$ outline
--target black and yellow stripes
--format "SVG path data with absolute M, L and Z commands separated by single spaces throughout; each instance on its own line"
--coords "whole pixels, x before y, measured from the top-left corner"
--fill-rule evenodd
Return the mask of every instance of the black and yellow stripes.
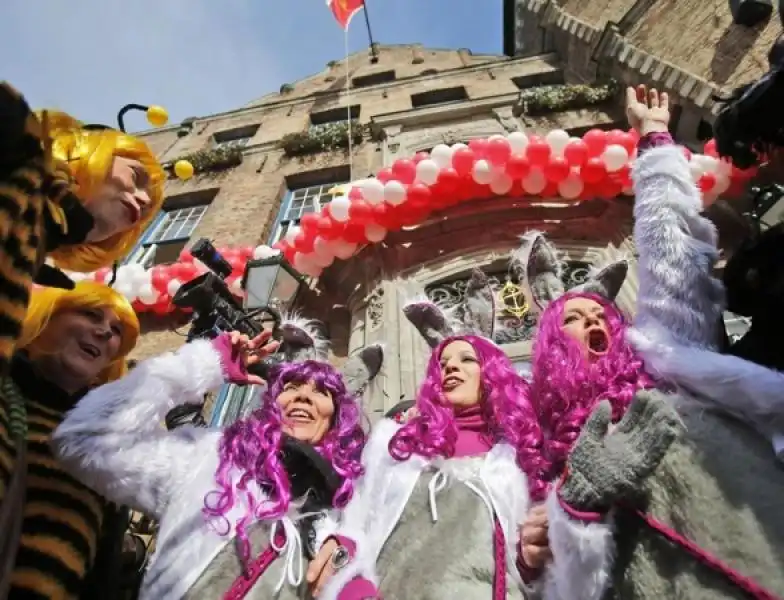
M 101 497 L 63 471 L 58 465 L 51 451 L 49 441 L 52 432 L 62 420 L 62 412 L 34 402 L 28 402 L 27 437 L 28 466 L 27 495 L 23 513 L 22 539 L 12 580 L 11 598 L 61 600 L 78 598 L 85 575 L 94 560 L 105 507 Z

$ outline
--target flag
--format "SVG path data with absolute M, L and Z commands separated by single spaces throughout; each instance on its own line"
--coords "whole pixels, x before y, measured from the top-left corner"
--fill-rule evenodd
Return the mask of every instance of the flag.
M 327 6 L 329 7 L 338 23 L 343 29 L 347 29 L 352 18 L 352 17 L 364 7 L 364 0 L 327 0 Z

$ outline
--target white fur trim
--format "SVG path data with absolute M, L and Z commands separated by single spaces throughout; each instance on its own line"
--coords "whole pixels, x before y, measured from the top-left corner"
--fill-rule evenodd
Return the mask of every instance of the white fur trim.
M 613 533 L 611 525 L 603 522 L 585 523 L 574 520 L 565 512 L 561 506 L 554 488 L 545 500 L 549 522 L 549 540 L 554 559 L 546 571 L 544 595 L 545 600 L 600 600 L 609 586 L 614 549 Z

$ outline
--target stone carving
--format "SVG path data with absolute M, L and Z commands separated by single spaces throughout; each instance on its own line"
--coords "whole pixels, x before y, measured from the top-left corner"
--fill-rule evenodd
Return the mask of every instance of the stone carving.
M 520 317 L 508 312 L 501 312 L 495 334 L 494 341 L 500 345 L 533 340 L 538 320 L 538 314 L 528 312 Z M 465 278 L 444 283 L 437 283 L 426 287 L 426 293 L 429 299 L 443 309 L 450 309 L 461 304 L 468 284 L 469 276 Z M 582 261 L 567 261 L 563 273 L 563 280 L 568 289 L 584 282 L 589 276 L 591 267 L 590 263 Z M 488 273 L 489 282 L 497 294 L 508 279 L 516 283 L 516 279 L 505 272 Z
M 503 107 L 505 108 L 494 109 L 493 112 L 496 118 L 505 131 L 508 133 L 521 130 L 521 125 L 518 119 L 514 115 L 511 107 Z
M 384 319 L 384 291 L 383 286 L 379 285 L 368 295 L 366 313 L 370 331 L 376 331 L 382 326 Z

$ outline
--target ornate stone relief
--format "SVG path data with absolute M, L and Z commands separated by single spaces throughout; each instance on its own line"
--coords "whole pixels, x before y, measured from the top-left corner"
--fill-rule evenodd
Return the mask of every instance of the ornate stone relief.
M 512 107 L 504 107 L 502 108 L 494 109 L 493 112 L 500 124 L 507 133 L 523 130 L 520 121 L 514 116 Z
M 488 137 L 505 131 L 498 119 L 494 118 L 487 118 L 474 121 L 470 121 L 463 123 L 452 123 L 447 125 L 417 129 L 395 133 L 394 139 L 386 141 L 389 152 L 388 163 L 398 158 L 408 157 L 421 150 L 427 150 L 440 143 L 452 144 L 476 138 Z M 393 128 L 386 128 L 387 133 Z M 394 151 L 392 144 L 395 144 Z
M 383 285 L 378 285 L 369 295 L 367 299 L 367 305 L 366 310 L 368 327 L 371 332 L 376 331 L 382 326 L 384 319 L 384 290 Z

